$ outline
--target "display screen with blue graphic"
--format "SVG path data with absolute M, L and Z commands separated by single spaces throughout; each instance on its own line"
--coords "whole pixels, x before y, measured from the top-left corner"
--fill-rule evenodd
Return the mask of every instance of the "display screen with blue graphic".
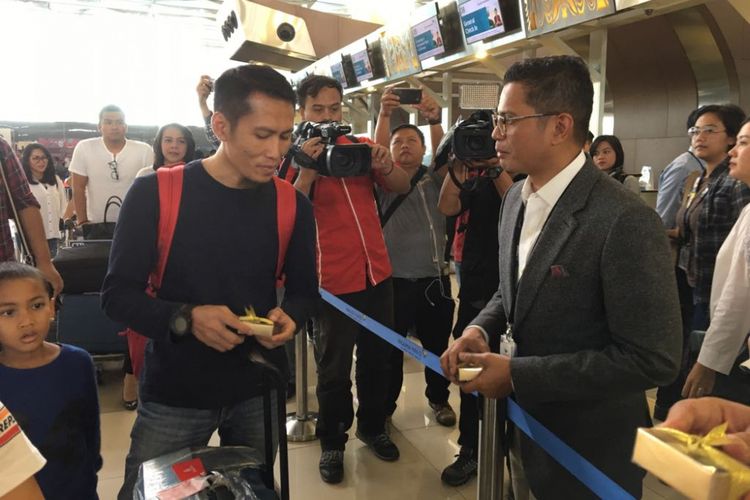
M 352 61 L 357 81 L 360 82 L 371 79 L 373 75 L 371 64 L 366 50 L 352 54 Z
M 336 62 L 331 67 L 331 71 L 333 78 L 337 80 L 341 84 L 343 88 L 347 88 L 348 86 L 345 75 L 342 62 Z
M 416 25 L 411 29 L 419 59 L 422 60 L 445 53 L 445 49 L 442 38 L 439 23 L 436 16 L 432 16 L 426 20 Z
M 459 2 L 459 12 L 467 44 L 474 43 L 505 31 L 505 29 L 498 0 L 463 0 Z

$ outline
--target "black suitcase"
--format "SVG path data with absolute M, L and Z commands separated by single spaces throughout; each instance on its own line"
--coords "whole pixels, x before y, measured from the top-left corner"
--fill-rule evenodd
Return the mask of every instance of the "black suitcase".
M 127 343 L 125 337 L 119 335 L 120 331 L 125 330 L 124 326 L 114 322 L 107 317 L 101 309 L 99 293 L 75 294 L 64 293 L 60 297 L 60 304 L 57 314 L 57 328 L 56 341 L 80 347 L 93 355 L 114 354 L 124 354 L 127 349 Z
M 111 247 L 111 240 L 74 240 L 67 246 L 60 247 L 57 254 L 53 260 L 54 264 L 64 281 L 64 292 L 71 294 L 80 294 L 100 291 L 107 271 L 109 255 Z

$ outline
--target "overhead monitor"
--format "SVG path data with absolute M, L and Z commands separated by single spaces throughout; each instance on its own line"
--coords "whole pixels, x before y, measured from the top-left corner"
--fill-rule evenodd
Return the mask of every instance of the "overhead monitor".
M 411 28 L 412 34 L 419 59 L 423 60 L 443 54 L 445 51 L 445 46 L 442 35 L 438 18 L 437 16 L 432 16 L 427 19 L 417 24 Z
M 337 61 L 336 63 L 332 64 L 330 69 L 333 77 L 335 79 L 341 84 L 343 88 L 347 88 L 348 86 L 342 63 Z
M 373 78 L 373 72 L 371 63 L 366 49 L 352 55 L 351 57 L 357 82 L 361 83 L 362 82 Z
M 421 63 L 414 46 L 414 42 L 409 27 L 405 25 L 403 30 L 396 28 L 391 31 L 384 32 L 381 36 L 381 42 L 385 64 L 388 74 L 391 79 L 403 77 L 421 72 Z
M 500 34 L 505 31 L 505 25 L 501 12 L 499 0 L 459 0 L 459 11 L 464 32 L 467 44 L 475 43 Z

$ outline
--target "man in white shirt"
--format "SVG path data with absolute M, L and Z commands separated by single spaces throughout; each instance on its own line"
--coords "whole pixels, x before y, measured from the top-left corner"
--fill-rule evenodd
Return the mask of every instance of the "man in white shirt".
M 104 222 L 107 202 L 114 195 L 122 200 L 133 182 L 138 171 L 153 163 L 153 150 L 147 143 L 126 139 L 127 127 L 124 114 L 118 106 L 108 105 L 100 111 L 98 128 L 102 137 L 81 140 L 75 148 L 69 169 L 72 177 L 73 198 L 79 225 L 90 223 Z M 112 206 L 107 213 L 107 222 L 115 222 L 119 213 L 119 206 Z
M 591 115 L 593 88 L 586 64 L 578 57 L 560 56 L 524 60 L 511 66 L 505 76 L 493 134 L 501 166 L 511 174 L 528 173 L 526 180 L 511 187 L 505 195 L 499 227 L 499 287 L 493 298 L 440 360 L 446 375 L 456 381 L 458 362 L 475 362 L 484 369 L 477 378 L 461 387 L 467 392 L 476 390 L 490 398 L 513 397 L 525 410 L 635 498 L 641 498 L 643 471 L 630 462 L 636 427 L 651 425 L 644 390 L 674 380 L 679 369 L 681 344 L 680 313 L 667 240 L 661 221 L 636 195 L 612 180 L 586 159 L 582 151 Z M 534 442 L 516 429 L 511 437 L 510 458 L 515 499 L 564 497 L 577 499 L 598 498 Z M 502 355 L 490 353 L 488 345 L 499 341 Z
M 44 467 L 46 461 L 21 430 L 13 416 L 5 406 L 0 401 L 0 472 L 0 500 L 35 500 L 44 498 L 34 478 L 35 474 Z

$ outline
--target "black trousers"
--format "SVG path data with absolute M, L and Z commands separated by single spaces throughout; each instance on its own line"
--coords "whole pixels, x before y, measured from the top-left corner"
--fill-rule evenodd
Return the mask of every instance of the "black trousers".
M 410 327 L 415 327 L 416 335 L 420 340 L 423 348 L 439 356 L 447 349 L 453 320 L 454 304 L 451 298 L 451 284 L 448 276 L 416 279 L 393 278 L 395 331 L 405 337 Z M 395 411 L 397 399 L 400 393 L 403 381 L 403 354 L 400 350 L 393 348 L 390 360 L 391 371 L 386 406 L 386 413 L 391 414 Z M 449 382 L 443 375 L 426 368 L 424 370 L 426 385 L 425 395 L 431 403 L 447 403 L 449 395 Z
M 693 300 L 693 288 L 688 284 L 686 272 L 676 266 L 675 273 L 680 304 L 683 329 L 683 346 L 680 371 L 675 381 L 668 385 L 659 387 L 657 391 L 656 400 L 656 404 L 659 412 L 664 413 L 663 415 L 656 414 L 657 417 L 664 417 L 666 412 L 670 409 L 672 405 L 682 399 L 681 392 L 686 381 L 687 376 L 696 360 L 697 354 L 691 355 L 688 343 L 689 336 L 692 329 L 692 324 L 694 311 Z
M 479 398 L 471 394 L 468 394 L 461 391 L 460 396 L 461 400 L 459 422 L 459 433 L 458 444 L 462 447 L 472 448 L 475 459 L 477 456 L 478 447 L 479 409 Z M 453 331 L 453 337 L 456 339 L 460 337 L 463 331 L 478 314 L 487 303 L 483 301 L 473 302 L 464 299 L 459 302 L 458 316 Z
M 354 416 L 353 407 L 351 372 L 353 348 L 357 346 L 357 360 L 355 374 L 359 404 L 357 413 L 358 427 L 364 434 L 373 435 L 384 432 L 387 383 L 390 372 L 389 365 L 392 347 L 374 334 L 365 329 L 328 304 L 324 302 L 317 317 L 319 329 L 315 344 L 318 380 L 316 392 L 319 406 L 319 415 L 316 428 L 316 435 L 320 440 L 322 450 L 343 450 L 348 437 L 346 433 L 352 425 Z M 341 300 L 389 328 L 393 328 L 393 282 L 389 279 L 373 287 L 359 292 L 337 296 Z

